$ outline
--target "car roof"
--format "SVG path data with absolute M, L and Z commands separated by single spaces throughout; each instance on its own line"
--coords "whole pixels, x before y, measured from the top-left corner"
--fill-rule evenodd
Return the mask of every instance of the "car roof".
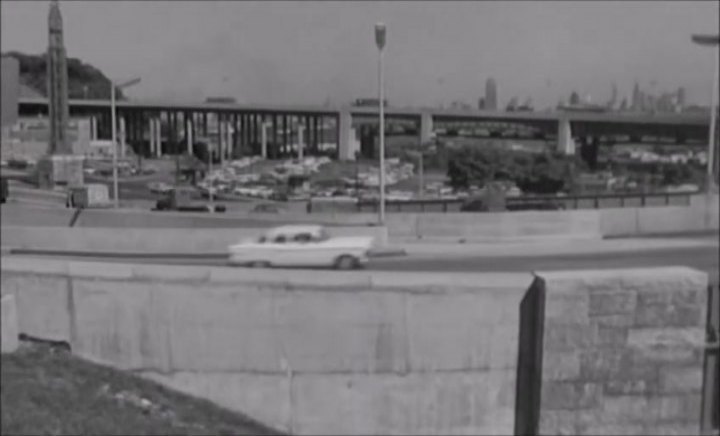
M 271 229 L 267 232 L 265 236 L 272 237 L 279 235 L 293 235 L 301 233 L 307 233 L 316 234 L 321 232 L 325 228 L 320 225 L 284 225 L 286 226 L 281 226 Z

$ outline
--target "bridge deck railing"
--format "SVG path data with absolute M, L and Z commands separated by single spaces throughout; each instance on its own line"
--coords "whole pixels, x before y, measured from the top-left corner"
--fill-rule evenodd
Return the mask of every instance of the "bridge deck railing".
M 559 197 L 555 196 L 532 196 L 512 197 L 505 199 L 508 210 L 542 209 L 552 205 L 562 209 L 590 209 L 636 207 L 679 206 L 688 206 L 690 202 L 690 197 L 698 192 L 682 192 L 678 193 L 624 193 L 579 195 Z M 394 200 L 386 201 L 386 211 L 414 213 L 421 212 L 459 212 L 465 200 L 461 199 L 412 199 L 410 200 Z M 379 202 L 375 200 L 364 200 L 356 203 L 356 212 L 377 212 Z

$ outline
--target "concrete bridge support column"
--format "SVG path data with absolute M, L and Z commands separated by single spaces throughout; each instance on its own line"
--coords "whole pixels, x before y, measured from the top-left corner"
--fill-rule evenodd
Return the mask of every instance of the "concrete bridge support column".
M 303 159 L 304 157 L 304 136 L 303 138 L 305 127 L 301 124 L 299 125 L 298 126 L 297 143 L 298 149 L 298 159 Z
M 348 111 L 339 113 L 338 126 L 339 135 L 338 154 L 339 160 L 346 161 L 350 161 L 355 160 L 356 151 L 359 151 L 359 143 L 355 136 L 355 131 L 352 126 L 352 117 L 351 112 Z
M 225 154 L 225 158 L 229 160 L 232 158 L 233 143 L 234 127 L 229 116 L 225 123 L 226 129 Z
M 154 132 L 156 136 L 155 140 L 156 148 L 156 155 L 158 158 L 162 156 L 162 129 L 161 118 L 159 117 L 154 119 L 155 125 L 155 132 Z
M 232 143 L 231 156 L 234 158 L 240 155 L 239 148 L 240 136 L 239 117 L 237 113 L 234 113 L 232 119 Z
M 149 117 L 148 122 L 149 134 L 149 138 L 150 156 L 155 156 L 156 142 L 155 143 L 156 138 L 155 133 L 155 126 L 154 119 Z
M 557 136 L 558 146 L 558 150 L 562 152 L 565 155 L 574 155 L 576 146 L 572 136 L 572 131 L 571 124 L 569 120 L 565 118 L 560 118 L 558 122 L 558 132 Z
M 225 121 L 223 117 L 218 116 L 218 130 L 219 148 L 218 152 L 221 166 L 225 159 L 225 154 L 227 134 L 226 135 L 227 126 Z
M 98 129 L 97 117 L 93 116 L 90 120 L 91 124 L 90 131 L 91 129 L 91 140 L 93 141 L 97 140 L 98 136 L 97 127 Z
M 193 155 L 193 140 L 194 142 L 193 133 L 193 125 L 191 117 L 187 117 L 186 122 L 186 141 L 187 151 L 188 155 Z
M 426 112 L 421 114 L 420 127 L 420 141 L 422 145 L 432 140 L 432 134 L 434 130 L 432 114 Z
M 267 159 L 268 155 L 267 150 L 267 130 L 270 125 L 269 123 L 265 123 L 264 120 L 260 126 L 261 130 L 261 156 L 263 159 Z

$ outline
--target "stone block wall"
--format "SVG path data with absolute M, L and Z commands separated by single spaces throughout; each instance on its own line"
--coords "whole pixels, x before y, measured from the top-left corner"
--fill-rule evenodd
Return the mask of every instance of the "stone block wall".
M 538 370 L 539 375 L 537 434 L 584 435 L 699 434 L 702 404 L 704 343 L 706 338 L 706 324 L 707 274 L 677 267 L 646 270 L 628 270 L 539 273 L 535 285 L 544 288 L 544 320 L 540 330 L 542 345 Z M 528 426 L 523 433 L 516 427 L 516 433 L 527 434 Z

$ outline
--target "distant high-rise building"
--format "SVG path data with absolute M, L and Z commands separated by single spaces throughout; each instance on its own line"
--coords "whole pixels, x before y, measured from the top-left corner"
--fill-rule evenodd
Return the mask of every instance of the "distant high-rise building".
M 641 110 L 642 106 L 642 99 L 641 92 L 639 88 L 639 85 L 636 81 L 633 90 L 631 105 L 631 110 L 636 111 Z
M 571 94 L 569 102 L 569 105 L 576 105 L 580 104 L 580 99 L 579 94 L 575 91 L 574 90 Z
M 617 101 L 618 93 L 617 85 L 614 82 L 612 85 L 612 90 L 611 97 L 607 105 L 610 110 L 614 109 Z
M 652 111 L 656 111 L 657 109 L 657 100 L 655 96 L 651 95 L 646 95 L 646 105 L 645 110 Z
M 485 108 L 489 110 L 497 110 L 498 101 L 497 98 L 497 84 L 493 78 L 489 78 L 486 82 L 485 93 Z
M 647 98 L 646 94 L 642 91 L 638 91 L 638 105 L 637 110 L 639 111 L 643 111 L 647 110 Z
M 515 111 L 518 105 L 517 99 L 518 98 L 514 97 L 512 98 L 511 98 L 506 108 L 506 111 L 510 112 Z
M 480 98 L 478 104 L 478 109 L 480 110 L 484 110 L 485 108 L 485 100 L 484 98 Z
M 619 110 L 622 111 L 626 111 L 627 109 L 628 104 L 627 102 L 627 98 L 623 98 L 623 99 L 620 105 Z
M 681 110 L 685 107 L 685 99 L 686 97 L 685 92 L 685 88 L 683 87 L 679 87 L 677 91 L 677 104 Z

